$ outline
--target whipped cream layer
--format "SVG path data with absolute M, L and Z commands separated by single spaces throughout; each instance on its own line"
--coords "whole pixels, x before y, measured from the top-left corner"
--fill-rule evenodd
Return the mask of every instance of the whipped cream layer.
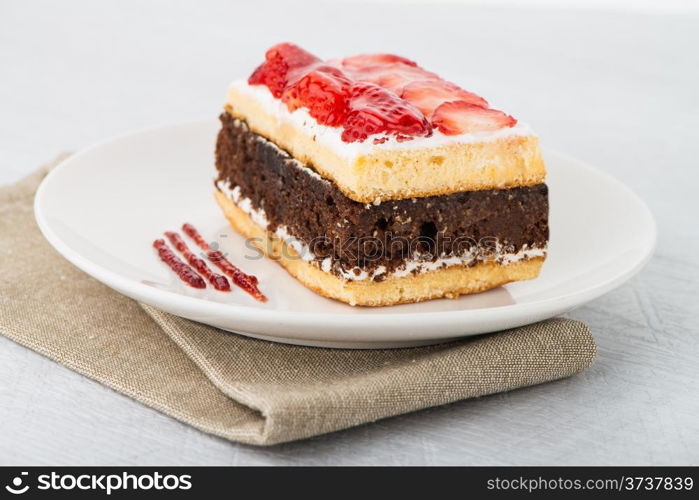
M 303 261 L 316 265 L 325 272 L 334 272 L 346 281 L 357 281 L 372 280 L 377 277 L 398 278 L 416 274 L 420 274 L 457 265 L 466 265 L 474 261 L 474 252 L 467 252 L 460 256 L 442 256 L 434 260 L 420 259 L 408 259 L 398 268 L 387 274 L 386 266 L 379 266 L 370 272 L 358 267 L 347 269 L 333 269 L 331 258 L 327 257 L 321 260 L 317 258 L 306 244 L 290 234 L 287 226 L 278 226 L 273 234 L 283 241 L 295 251 Z M 215 184 L 219 190 L 232 201 L 258 225 L 268 231 L 269 220 L 264 210 L 254 208 L 250 199 L 242 195 L 239 186 L 232 186 L 226 181 L 219 181 Z M 492 256 L 487 259 L 505 265 L 529 259 L 545 257 L 547 252 L 546 248 L 524 247 L 518 252 L 506 252 L 502 246 L 498 244 Z
M 278 121 L 287 123 L 299 129 L 325 147 L 333 151 L 338 157 L 351 160 L 361 156 L 384 151 L 404 151 L 428 149 L 451 144 L 464 144 L 486 142 L 516 136 L 534 136 L 533 130 L 526 124 L 519 121 L 515 126 L 504 128 L 494 131 L 455 135 L 446 135 L 435 129 L 431 137 L 415 137 L 411 140 L 399 141 L 392 135 L 374 135 L 362 142 L 345 142 L 341 140 L 342 129 L 338 127 L 332 127 L 320 124 L 309 114 L 307 109 L 303 108 L 290 112 L 283 102 L 275 97 L 265 85 L 249 85 L 245 80 L 236 80 L 230 85 L 229 89 L 237 91 L 255 102 L 270 115 L 275 117 Z M 374 143 L 374 138 L 384 141 L 378 144 Z

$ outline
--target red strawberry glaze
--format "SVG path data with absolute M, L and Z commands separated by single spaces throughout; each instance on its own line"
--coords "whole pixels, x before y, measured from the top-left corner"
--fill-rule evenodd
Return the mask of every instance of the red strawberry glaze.
M 182 231 L 194 241 L 207 255 L 208 259 L 218 267 L 224 274 L 228 275 L 235 284 L 256 299 L 265 303 L 268 299 L 258 288 L 258 280 L 255 276 L 247 274 L 234 265 L 219 251 L 212 250 L 210 246 L 203 238 L 196 228 L 189 223 L 185 223 L 182 227 Z
M 409 59 L 390 54 L 362 55 L 324 62 L 292 43 L 282 43 L 268 49 L 265 60 L 248 79 L 248 84 L 265 84 L 276 98 L 280 98 L 291 112 L 299 108 L 306 108 L 311 116 L 320 124 L 342 128 L 341 138 L 345 142 L 363 142 L 373 135 L 374 144 L 382 144 L 390 136 L 401 142 L 415 138 L 431 136 L 434 127 L 446 135 L 494 130 L 515 126 L 516 119 L 490 108 L 486 100 L 442 79 L 436 74 L 425 70 Z
M 213 272 L 207 265 L 204 260 L 199 258 L 193 254 L 179 234 L 169 231 L 164 233 L 173 246 L 183 255 L 191 267 L 195 269 L 211 283 L 213 287 L 217 290 L 226 292 L 230 291 L 230 284 L 225 276 Z
M 153 242 L 153 246 L 157 251 L 161 260 L 173 270 L 183 282 L 192 287 L 201 289 L 206 288 L 206 283 L 195 271 L 176 256 L 168 247 L 163 239 L 158 239 Z

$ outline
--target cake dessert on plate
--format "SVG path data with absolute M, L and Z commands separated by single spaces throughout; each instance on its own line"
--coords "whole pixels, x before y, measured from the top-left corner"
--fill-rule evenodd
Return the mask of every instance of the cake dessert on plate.
M 445 80 L 408 59 L 390 54 L 361 55 L 342 59 L 322 60 L 292 43 L 281 43 L 269 49 L 262 64 L 244 81 L 235 81 L 229 88 L 216 148 L 216 198 L 231 225 L 304 285 L 322 295 L 355 305 L 380 306 L 476 293 L 514 281 L 536 278 L 545 258 L 548 239 L 548 193 L 538 139 L 529 127 L 503 112 L 492 108 L 485 99 Z

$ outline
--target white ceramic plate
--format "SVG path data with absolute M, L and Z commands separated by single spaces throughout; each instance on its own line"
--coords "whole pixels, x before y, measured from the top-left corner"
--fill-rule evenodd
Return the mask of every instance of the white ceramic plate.
M 210 120 L 141 131 L 101 143 L 67 159 L 44 180 L 35 198 L 35 213 L 40 229 L 52 245 L 74 265 L 121 293 L 171 313 L 242 334 L 281 342 L 330 347 L 376 348 L 426 344 L 523 325 L 561 314 L 618 286 L 639 270 L 651 255 L 657 235 L 653 218 L 643 202 L 618 181 L 577 161 L 549 151 L 545 156 L 549 173 L 551 238 L 549 255 L 539 279 L 509 285 L 477 295 L 381 308 L 353 307 L 318 296 L 295 281 L 279 265 L 260 257 L 246 246 L 244 239 L 231 230 L 213 199 L 214 145 L 219 122 Z M 183 222 L 192 222 L 209 241 L 216 241 L 232 261 L 260 279 L 260 288 L 271 300 L 259 303 L 238 289 L 226 294 L 209 289 L 199 291 L 183 285 L 157 257 L 150 243 L 166 229 L 179 229 Z

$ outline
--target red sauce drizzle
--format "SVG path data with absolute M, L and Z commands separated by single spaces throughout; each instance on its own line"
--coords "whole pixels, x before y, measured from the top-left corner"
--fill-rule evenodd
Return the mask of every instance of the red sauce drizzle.
M 173 246 L 183 255 L 191 267 L 192 267 L 207 279 L 216 290 L 226 292 L 230 291 L 230 284 L 226 277 L 220 274 L 214 273 L 207 265 L 204 260 L 199 258 L 192 253 L 185 242 L 180 235 L 174 232 L 169 231 L 164 233 Z
M 222 272 L 230 277 L 234 284 L 238 286 L 256 299 L 262 302 L 266 302 L 269 299 L 257 288 L 258 280 L 255 276 L 247 274 L 234 265 L 219 251 L 212 251 L 209 244 L 203 238 L 194 226 L 186 222 L 182 227 L 182 231 L 187 235 L 206 253 L 209 260 L 215 264 Z
M 153 247 L 157 250 L 161 260 L 169 266 L 180 278 L 183 281 L 190 286 L 201 289 L 206 288 L 206 283 L 195 271 L 176 256 L 168 247 L 166 243 L 163 239 L 158 239 L 153 242 Z

